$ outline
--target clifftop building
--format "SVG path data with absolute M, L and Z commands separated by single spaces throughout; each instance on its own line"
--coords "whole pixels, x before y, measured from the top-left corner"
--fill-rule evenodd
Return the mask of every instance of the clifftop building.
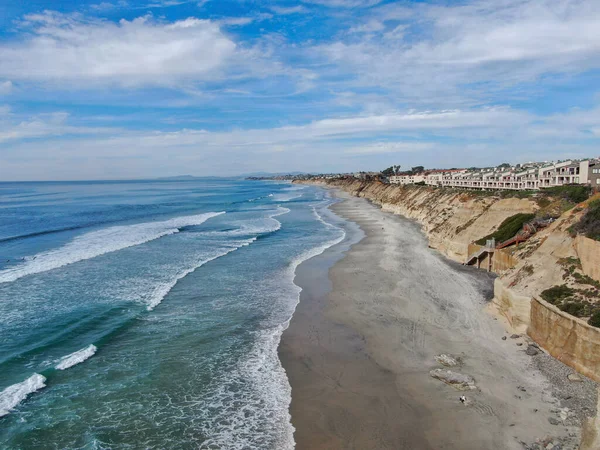
M 453 170 L 433 170 L 415 174 L 396 175 L 389 178 L 390 183 L 402 185 L 420 183 L 433 186 L 467 188 L 472 189 L 535 190 L 570 184 L 588 184 L 600 189 L 600 161 L 592 159 L 585 160 L 572 160 L 554 163 L 531 163 L 516 167 L 503 167 L 469 170 L 465 169 Z

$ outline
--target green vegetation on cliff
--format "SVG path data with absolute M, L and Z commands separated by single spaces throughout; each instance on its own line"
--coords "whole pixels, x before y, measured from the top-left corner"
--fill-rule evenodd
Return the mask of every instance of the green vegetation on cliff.
M 590 197 L 591 191 L 591 187 L 586 185 L 566 185 L 562 186 L 558 186 L 544 189 L 540 192 L 544 195 L 557 198 L 561 198 L 573 204 L 577 204 L 582 202 L 586 200 Z
M 512 238 L 521 230 L 524 224 L 532 220 L 536 216 L 533 214 L 519 213 L 504 220 L 496 231 L 476 241 L 477 244 L 481 245 L 485 245 L 487 239 L 495 239 L 497 244 Z
M 582 234 L 591 239 L 594 239 L 600 241 L 600 199 L 590 202 L 588 209 L 579 222 L 572 227 L 572 231 L 576 233 Z

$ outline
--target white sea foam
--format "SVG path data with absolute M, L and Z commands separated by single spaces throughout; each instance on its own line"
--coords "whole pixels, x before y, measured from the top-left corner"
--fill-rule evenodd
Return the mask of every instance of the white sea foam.
M 36 373 L 23 382 L 12 385 L 0 392 L 0 417 L 7 415 L 21 402 L 26 399 L 28 395 L 45 387 L 46 377 Z
M 307 188 L 306 186 L 291 186 L 287 188 L 282 189 L 285 191 L 296 191 L 303 190 Z
M 273 201 L 282 202 L 288 202 L 295 199 L 302 197 L 303 193 L 278 193 L 280 194 L 275 194 L 273 197 Z
M 257 239 L 255 238 L 251 238 L 218 253 L 200 260 L 186 269 L 180 272 L 172 279 L 156 287 L 148 297 L 146 302 L 148 311 L 153 310 L 156 306 L 160 304 L 165 297 L 177 283 L 178 281 L 207 263 L 230 253 L 240 248 L 249 245 Z
M 65 370 L 82 362 L 83 362 L 93 356 L 97 352 L 97 347 L 93 345 L 89 345 L 89 346 L 66 356 L 62 358 L 58 364 L 56 365 L 56 369 L 61 370 Z
M 278 207 L 276 211 L 264 218 L 260 219 L 252 219 L 241 222 L 238 229 L 226 231 L 218 231 L 206 232 L 205 234 L 211 236 L 229 237 L 255 235 L 245 240 L 230 242 L 231 247 L 223 249 L 214 254 L 206 255 L 180 272 L 172 279 L 157 286 L 146 298 L 147 310 L 151 311 L 161 302 L 177 283 L 181 279 L 193 272 L 207 263 L 226 255 L 242 247 L 249 245 L 257 239 L 257 235 L 276 231 L 281 228 L 281 223 L 273 218 L 279 216 L 289 213 L 290 209 L 282 207 Z
M 209 405 L 202 411 L 204 433 L 208 438 L 200 445 L 200 449 L 225 448 L 240 450 L 250 448 L 276 448 L 284 450 L 291 450 L 295 447 L 294 430 L 289 412 L 289 406 L 291 402 L 291 388 L 284 369 L 279 359 L 277 350 L 282 334 L 287 328 L 300 297 L 301 288 L 293 283 L 297 267 L 303 262 L 322 253 L 330 247 L 339 243 L 345 238 L 346 234 L 342 228 L 329 224 L 333 228 L 339 230 L 338 236 L 301 254 L 286 267 L 278 280 L 284 282 L 282 295 L 294 301 L 283 322 L 268 329 L 258 331 L 255 343 L 249 353 L 229 372 L 223 375 L 224 379 L 218 381 L 216 390 L 207 398 Z M 269 429 L 269 441 L 260 441 L 260 436 L 265 434 L 265 426 Z M 243 402 L 235 402 L 239 397 L 243 397 Z M 270 438 L 276 438 L 276 443 L 271 442 Z
M 238 222 L 240 223 L 233 222 L 229 225 L 239 226 L 235 229 L 226 231 L 216 231 L 206 232 L 205 235 L 231 237 L 237 236 L 258 235 L 278 231 L 281 227 L 281 222 L 280 222 L 274 218 L 289 213 L 291 209 L 279 206 L 276 211 L 273 212 L 262 218 L 252 219 L 248 219 Z
M 326 227 L 331 228 L 340 228 L 330 223 L 325 221 L 321 215 L 320 215 L 315 206 L 312 207 L 313 214 L 317 220 L 325 225 Z
M 157 239 L 164 236 L 176 233 L 183 227 L 201 224 L 210 218 L 225 213 L 223 212 L 212 212 L 198 215 L 179 217 L 164 221 L 148 222 L 136 224 L 111 227 L 83 234 L 75 238 L 70 242 L 59 248 L 40 253 L 20 264 L 0 271 L 0 283 L 11 282 L 25 276 L 47 271 L 112 252 L 138 245 Z

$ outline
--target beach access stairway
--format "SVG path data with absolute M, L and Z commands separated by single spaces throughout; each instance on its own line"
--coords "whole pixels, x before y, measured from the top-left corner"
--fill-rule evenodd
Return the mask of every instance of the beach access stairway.
M 526 223 L 520 231 L 513 237 L 497 244 L 494 239 L 487 240 L 485 246 L 478 245 L 473 243 L 469 245 L 468 255 L 464 265 L 475 265 L 479 268 L 485 267 L 487 271 L 497 272 L 514 267 L 517 261 L 512 255 L 502 251 L 504 248 L 521 243 L 526 241 L 541 229 L 547 227 L 554 219 L 548 219 L 546 220 L 538 220 Z

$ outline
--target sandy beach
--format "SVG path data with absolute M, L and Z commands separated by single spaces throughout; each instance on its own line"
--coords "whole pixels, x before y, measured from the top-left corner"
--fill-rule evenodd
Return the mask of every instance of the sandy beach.
M 529 342 L 526 337 L 511 337 L 499 321 L 484 310 L 492 294 L 492 280 L 488 274 L 450 262 L 427 246 L 427 240 L 414 223 L 381 210 L 367 201 L 336 192 L 344 200 L 331 207 L 335 213 L 349 222 L 348 238 L 345 242 L 302 264 L 297 270 L 295 282 L 303 289 L 298 307 L 279 347 L 280 357 L 292 387 L 291 413 L 297 449 L 446 449 L 467 450 L 540 448 L 540 443 L 552 442 L 563 449 L 578 448 L 580 418 L 595 413 L 595 384 L 587 379 L 577 383 L 568 382 L 566 376 L 573 371 L 542 352 L 532 357 L 524 352 Z M 431 376 L 429 372 L 439 368 L 473 378 L 475 388 L 462 391 Z M 434 357 L 442 354 L 452 355 L 459 365 L 444 368 Z M 466 395 L 466 405 L 459 401 L 460 395 Z

